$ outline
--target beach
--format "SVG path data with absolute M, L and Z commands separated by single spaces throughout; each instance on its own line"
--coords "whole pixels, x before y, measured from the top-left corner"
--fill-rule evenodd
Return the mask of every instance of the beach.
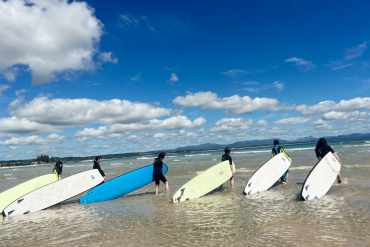
M 159 188 L 160 196 L 154 196 L 154 183 L 114 200 L 83 205 L 78 204 L 79 196 L 40 212 L 0 219 L 0 246 L 170 246 L 339 246 L 370 246 L 370 140 L 328 143 L 337 153 L 342 162 L 342 184 L 334 184 L 327 195 L 317 200 L 302 202 L 298 196 L 305 178 L 317 161 L 314 150 L 315 143 L 286 145 L 285 150 L 292 159 L 287 186 L 277 183 L 268 191 L 253 195 L 243 195 L 242 191 L 253 172 L 271 157 L 271 147 L 258 147 L 232 150 L 231 154 L 236 167 L 235 188 L 231 189 L 228 181 L 222 190 L 215 190 L 201 198 L 175 204 L 170 202 L 172 196 L 180 186 L 211 166 L 221 161 L 222 150 L 175 154 L 167 155 L 163 162 L 170 168 L 166 176 L 170 186 L 170 193 L 166 193 L 162 183 Z M 0 192 L 32 178 L 53 172 L 51 165 L 49 166 L 26 167 L 0 170 Z M 100 165 L 109 179 L 152 163 L 155 156 L 125 159 L 103 160 Z M 92 168 L 92 161 L 64 164 L 62 178 Z

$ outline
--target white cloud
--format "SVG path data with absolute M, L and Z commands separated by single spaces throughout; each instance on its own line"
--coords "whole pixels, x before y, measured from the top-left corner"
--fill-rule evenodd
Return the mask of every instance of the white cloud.
M 324 125 L 328 124 L 328 122 L 321 119 L 319 119 L 315 121 L 310 124 L 311 125 L 315 126 L 318 125 Z
M 310 61 L 307 61 L 302 58 L 299 58 L 293 57 L 291 58 L 286 59 L 283 61 L 288 62 L 294 62 L 297 67 L 301 67 L 305 69 L 306 70 L 315 69 L 316 67 L 317 66 Z
M 15 92 L 16 96 L 18 96 L 23 93 L 27 92 L 27 90 L 26 89 L 22 89 L 20 90 L 16 90 Z
M 253 99 L 248 96 L 241 97 L 238 95 L 230 96 L 232 97 L 219 98 L 218 95 L 209 91 L 210 92 L 199 92 L 194 94 L 189 92 L 186 97 L 181 96 L 177 97 L 173 100 L 173 103 L 185 107 L 201 107 L 205 110 L 213 110 L 218 109 L 225 110 L 227 115 L 235 114 L 237 115 L 254 113 L 252 112 L 256 111 L 263 110 L 270 106 L 279 104 L 279 101 L 277 99 L 265 98 L 258 98 Z
M 367 48 L 367 42 L 365 42 L 355 47 L 350 48 L 346 49 L 345 50 L 346 56 L 344 58 L 348 60 L 360 56 Z
M 301 124 L 309 122 L 311 118 L 299 117 L 291 117 L 293 118 L 282 119 L 277 121 L 272 124 L 276 125 L 290 125 Z
M 261 127 L 265 127 L 269 125 L 269 123 L 265 120 L 260 120 L 254 125 Z
M 272 83 L 272 87 L 274 87 L 278 89 L 280 91 L 284 88 L 283 84 L 278 81 L 274 81 L 276 82 Z
M 2 94 L 3 92 L 4 91 L 9 88 L 11 87 L 8 85 L 1 85 L 0 83 L 0 96 L 4 95 Z
M 362 98 L 358 97 L 350 100 L 341 100 L 333 109 L 337 111 L 344 111 L 363 110 L 370 110 L 370 97 L 368 97 Z
M 22 104 L 22 99 L 17 99 L 11 103 L 9 109 L 11 114 L 19 118 L 26 118 L 31 121 L 43 124 L 58 125 L 82 125 L 98 123 L 106 123 L 110 124 L 115 123 L 130 123 L 139 122 L 171 114 L 171 109 L 157 108 L 145 103 L 129 102 L 131 101 L 115 99 L 107 101 L 100 101 L 89 99 L 49 99 L 46 97 L 38 97 L 28 103 Z
M 312 106 L 311 106 L 303 104 L 296 107 L 296 111 L 300 112 L 304 115 L 316 115 L 321 114 L 327 112 L 332 109 L 335 105 L 335 102 L 333 101 L 324 101 Z
M 18 0 L 9 0 L 7 1 L 0 1 L 0 28 L 1 32 L 0 41 L 0 72 L 8 73 L 7 77 L 10 81 L 15 79 L 16 73 L 13 66 L 22 65 L 27 65 L 32 74 L 33 80 L 32 84 L 37 85 L 50 82 L 56 80 L 59 73 L 67 73 L 74 74 L 75 71 L 95 70 L 94 56 L 99 52 L 98 50 L 100 39 L 103 33 L 103 25 L 94 15 L 94 10 L 84 2 L 75 1 L 41 0 L 32 0 L 28 1 Z M 107 58 L 112 53 L 102 53 L 103 58 Z M 117 62 L 112 57 L 110 62 Z
M 354 65 L 352 64 L 347 64 L 349 63 L 343 64 L 343 62 L 341 61 L 335 60 L 337 61 L 330 61 L 329 65 L 328 63 L 327 66 L 332 68 L 332 70 L 338 70 L 343 69 Z
M 62 131 L 58 128 L 54 126 L 43 124 L 36 123 L 24 118 L 19 119 L 15 117 L 10 117 L 12 118 L 1 118 L 0 121 L 0 133 L 22 134 L 36 134 L 47 133 L 56 132 L 60 132 Z
M 66 138 L 65 136 L 61 136 L 57 134 L 51 134 L 45 138 L 38 136 L 32 135 L 34 136 L 22 137 L 18 137 L 20 138 L 13 137 L 9 139 L 4 141 L 0 141 L 0 145 L 15 146 L 15 145 L 20 146 L 42 145 L 45 145 L 51 143 L 62 143 Z
M 10 146 L 8 147 L 12 150 L 15 150 L 19 148 L 16 146 Z
M 285 103 L 283 104 L 272 105 L 268 107 L 267 108 L 267 112 L 282 111 L 289 111 L 295 109 L 295 104 L 291 105 L 285 104 Z
M 137 75 L 129 78 L 133 81 L 139 81 L 141 76 L 141 73 L 140 73 Z
M 238 69 L 231 69 L 231 70 L 224 72 L 220 73 L 222 74 L 230 77 L 233 77 L 237 75 L 244 74 L 248 74 L 250 73 L 246 70 Z
M 323 119 L 326 120 L 342 120 L 347 119 L 353 117 L 360 116 L 364 117 L 367 116 L 367 113 L 363 112 L 360 113 L 359 111 L 349 112 L 340 112 L 333 111 L 323 114 Z
M 122 137 L 123 134 L 138 132 L 153 132 L 163 130 L 167 131 L 183 129 L 195 129 L 201 127 L 206 121 L 206 119 L 201 117 L 194 120 L 193 122 L 185 116 L 176 116 L 163 120 L 154 119 L 144 123 L 120 124 L 115 124 L 109 127 L 105 126 L 100 127 L 97 129 L 91 128 L 87 128 L 78 131 L 75 135 L 76 137 L 80 137 L 84 136 L 89 137 L 93 137 L 107 139 L 115 137 L 118 138 Z
M 113 53 L 111 52 L 103 52 L 98 55 L 98 59 L 103 63 L 109 62 L 112 63 L 117 64 L 118 62 L 118 58 L 114 57 Z
M 236 132 L 242 132 L 249 129 L 252 124 L 253 126 L 253 121 L 252 119 L 234 118 L 224 118 L 215 123 L 215 127 L 211 128 L 209 131 L 210 133 L 223 132 L 227 132 L 231 133 Z
M 255 81 L 249 81 L 247 82 L 242 83 L 240 84 L 247 85 L 259 85 L 259 82 Z
M 172 73 L 169 80 L 168 81 L 172 83 L 177 82 L 179 80 L 175 73 Z

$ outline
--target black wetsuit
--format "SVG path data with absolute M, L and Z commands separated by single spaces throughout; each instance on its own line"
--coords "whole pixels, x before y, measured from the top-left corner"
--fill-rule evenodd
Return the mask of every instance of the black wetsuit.
M 163 163 L 161 159 L 160 158 L 156 158 L 154 162 L 154 170 L 153 175 L 155 180 L 155 184 L 158 185 L 160 180 L 164 183 L 168 182 L 167 181 L 167 180 L 164 176 L 162 171 L 163 167 Z
M 96 161 L 94 161 L 93 169 L 98 169 L 102 177 L 105 177 L 105 174 L 101 168 L 99 163 Z
M 229 164 L 232 166 L 233 165 L 232 158 L 230 155 L 225 153 L 222 157 L 222 161 L 224 161 L 229 160 Z M 234 176 L 230 177 L 233 178 L 233 177 Z
M 327 146 L 322 147 L 318 148 L 315 149 L 316 155 L 319 159 L 320 156 L 321 160 L 328 152 L 332 152 L 334 155 L 334 151 L 331 147 L 327 145 Z
M 57 180 L 59 180 L 59 177 L 62 171 L 60 168 L 60 166 L 59 168 L 56 164 L 53 170 L 53 172 L 56 176 Z

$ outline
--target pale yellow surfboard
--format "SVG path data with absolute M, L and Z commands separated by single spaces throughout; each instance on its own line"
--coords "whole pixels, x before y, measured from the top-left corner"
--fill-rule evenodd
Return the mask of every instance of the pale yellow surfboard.
M 23 196 L 37 189 L 53 182 L 57 181 L 56 177 L 57 176 L 53 174 L 49 174 L 47 175 L 43 175 L 25 182 L 7 190 L 1 193 L 0 194 L 0 212 L 1 212 L 10 204 L 14 201 Z
M 185 201 L 191 199 L 198 198 L 208 193 L 224 183 L 232 177 L 232 173 L 228 159 L 211 167 L 195 177 L 186 183 L 173 195 L 172 200 L 174 202 L 180 202 Z M 235 166 L 233 162 L 233 168 L 235 173 Z

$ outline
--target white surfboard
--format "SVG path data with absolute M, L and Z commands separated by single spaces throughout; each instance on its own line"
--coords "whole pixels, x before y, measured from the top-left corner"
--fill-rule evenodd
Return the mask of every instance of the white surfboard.
M 284 175 L 284 174 L 289 168 L 291 164 L 287 157 L 282 153 L 280 153 L 270 159 L 264 164 L 256 170 L 248 182 L 244 190 L 244 194 L 253 194 L 268 190 L 280 177 Z
M 3 217 L 23 214 L 39 211 L 47 208 L 66 200 L 71 198 L 88 190 L 103 182 L 103 178 L 97 169 L 93 169 L 76 174 L 62 179 L 40 188 L 29 193 L 19 198 L 7 206 L 3 211 Z
M 208 193 L 221 185 L 227 181 L 232 177 L 232 172 L 230 168 L 230 164 L 228 160 L 226 160 L 211 167 L 195 177 L 186 183 L 173 195 L 172 200 L 174 202 L 180 202 L 185 201 L 191 199 L 198 198 Z M 235 166 L 233 162 L 233 168 L 235 173 Z
M 325 157 L 318 162 L 310 172 L 307 177 L 302 187 L 301 194 L 300 196 L 302 200 L 310 200 L 317 199 L 323 196 L 328 192 L 335 181 L 340 171 L 341 167 L 340 163 L 338 161 L 330 151 Z

